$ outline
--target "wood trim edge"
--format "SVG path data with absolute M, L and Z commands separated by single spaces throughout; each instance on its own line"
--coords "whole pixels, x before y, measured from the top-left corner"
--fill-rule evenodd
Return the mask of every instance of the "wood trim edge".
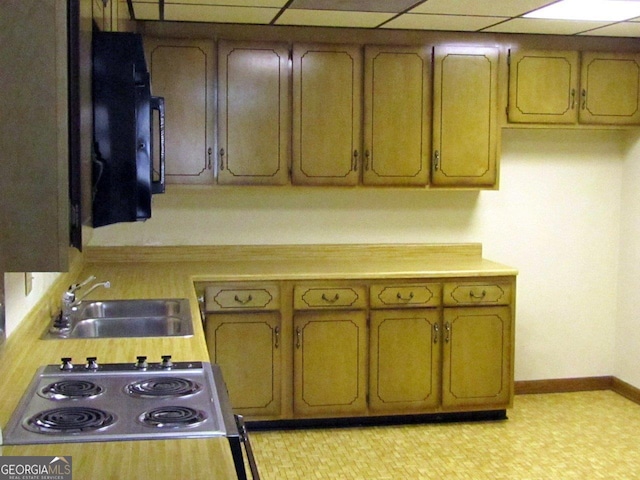
M 573 392 L 612 389 L 614 376 L 602 376 L 600 377 L 591 377 L 552 379 L 525 381 L 515 381 L 515 394 L 533 394 Z
M 551 379 L 528 381 L 515 381 L 515 395 L 526 394 L 540 394 L 603 390 L 610 390 L 640 405 L 640 389 L 614 376 L 601 376 L 599 377 L 589 377 L 558 379 Z
M 640 405 L 640 388 L 637 388 L 622 380 L 613 376 L 611 389 L 615 392 L 636 403 Z

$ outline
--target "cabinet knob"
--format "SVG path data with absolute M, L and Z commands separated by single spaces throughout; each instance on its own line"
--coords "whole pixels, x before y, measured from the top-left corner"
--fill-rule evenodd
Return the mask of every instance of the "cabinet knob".
M 439 329 L 439 327 L 437 323 L 436 322 L 433 326 L 433 343 L 436 344 L 438 343 Z
M 224 148 L 221 148 L 219 152 L 220 158 L 220 170 L 224 170 L 224 158 L 225 152 Z
M 358 150 L 354 150 L 353 155 L 353 171 L 357 171 L 358 169 L 358 159 L 359 153 L 358 155 Z
M 437 149 L 434 153 L 434 165 L 433 167 L 435 171 L 439 170 L 440 164 L 440 154 L 438 150 Z

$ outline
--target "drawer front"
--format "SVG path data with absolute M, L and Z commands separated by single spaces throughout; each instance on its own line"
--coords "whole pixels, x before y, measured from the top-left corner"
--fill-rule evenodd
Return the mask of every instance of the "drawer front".
M 507 305 L 511 303 L 512 294 L 512 285 L 507 282 L 496 282 L 489 281 L 485 282 L 446 283 L 444 286 L 443 301 L 445 306 L 460 305 Z
M 441 288 L 441 284 L 437 283 L 431 283 L 429 284 L 407 285 L 372 285 L 370 288 L 370 307 L 375 308 L 431 307 L 440 306 Z
M 294 289 L 294 309 L 298 310 L 315 309 L 332 309 L 365 308 L 367 304 L 366 299 L 366 291 L 364 287 L 360 286 L 347 287 L 339 286 L 335 287 L 329 286 L 325 287 L 307 286 L 296 286 Z
M 279 288 L 275 285 L 246 286 L 240 285 L 218 285 L 205 287 L 205 307 L 207 312 L 243 310 L 276 310 L 280 308 L 280 301 Z

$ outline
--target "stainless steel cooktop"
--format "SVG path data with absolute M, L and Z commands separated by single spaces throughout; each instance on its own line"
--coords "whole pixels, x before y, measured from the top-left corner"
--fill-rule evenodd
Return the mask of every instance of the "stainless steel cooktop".
M 225 388 L 218 367 L 205 362 L 172 362 L 171 356 L 164 356 L 159 363 L 147 362 L 146 357 L 139 357 L 136 363 L 99 364 L 96 358 L 89 357 L 82 365 L 73 365 L 71 358 L 63 358 L 60 365 L 49 365 L 39 368 L 8 423 L 4 435 L 4 443 L 8 445 L 50 443 L 181 438 L 195 438 L 238 435 L 236 424 L 228 405 L 222 405 L 226 396 L 219 394 L 218 388 Z

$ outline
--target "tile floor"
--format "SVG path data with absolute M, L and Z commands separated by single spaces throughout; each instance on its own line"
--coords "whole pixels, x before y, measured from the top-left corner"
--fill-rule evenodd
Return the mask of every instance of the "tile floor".
M 433 479 L 508 480 L 615 479 L 640 479 L 640 406 L 610 391 L 515 396 L 514 409 L 508 411 L 509 420 L 490 422 L 293 430 L 287 431 L 256 431 L 250 433 L 262 480 L 318 479 L 361 480 Z

